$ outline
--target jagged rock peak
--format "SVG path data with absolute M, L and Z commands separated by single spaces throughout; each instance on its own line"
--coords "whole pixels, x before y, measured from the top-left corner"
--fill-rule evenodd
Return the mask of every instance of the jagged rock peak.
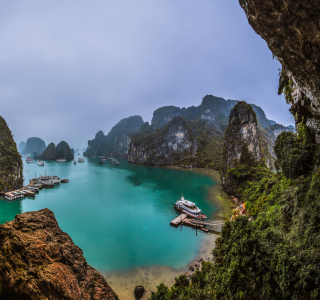
M 100 273 L 88 265 L 81 249 L 75 245 L 69 235 L 65 233 L 60 229 L 53 212 L 48 209 L 44 209 L 34 212 L 29 212 L 17 215 L 13 221 L 0 225 L 0 299 L 31 300 L 42 300 L 47 299 L 51 300 L 60 299 L 70 300 L 79 299 L 87 299 L 96 300 L 101 299 L 118 300 L 118 297 Z
M 283 68 L 280 79 L 279 86 L 279 93 L 284 91 L 287 102 L 293 105 L 290 110 L 295 117 L 297 123 L 303 122 L 312 131 L 316 141 L 320 144 L 320 67 L 320 40 L 319 35 L 320 13 L 320 4 L 319 0 L 280 0 L 239 0 L 240 5 L 244 10 L 250 24 L 253 28 L 267 43 L 270 49 L 281 63 Z
M 251 105 L 246 103 L 245 101 L 239 101 L 230 112 L 229 120 L 229 124 L 226 130 L 225 135 L 223 160 L 222 182 L 226 191 L 230 192 L 229 186 L 230 182 L 230 176 L 228 176 L 228 171 L 241 163 L 241 160 L 245 159 L 247 160 L 250 155 L 250 160 L 258 162 L 262 161 L 262 156 L 258 125 L 256 115 Z

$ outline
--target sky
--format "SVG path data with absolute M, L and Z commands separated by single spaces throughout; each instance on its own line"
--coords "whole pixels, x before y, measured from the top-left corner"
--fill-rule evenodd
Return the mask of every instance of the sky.
M 107 134 L 113 126 L 123 118 L 133 115 L 141 115 L 144 121 L 151 121 L 153 111 L 161 106 L 172 105 L 181 107 L 198 106 L 205 95 L 210 94 L 228 99 L 244 100 L 259 106 L 264 110 L 268 118 L 286 126 L 295 123 L 282 96 L 277 96 L 279 62 L 273 59 L 265 41 L 252 30 L 237 0 L 93 0 L 57 0 L 53 1 L 33 0 L 0 0 L 0 114 L 7 121 L 17 143 L 30 137 L 40 137 L 47 143 L 65 141 L 72 147 L 86 148 L 88 139 L 92 139 L 100 129 Z

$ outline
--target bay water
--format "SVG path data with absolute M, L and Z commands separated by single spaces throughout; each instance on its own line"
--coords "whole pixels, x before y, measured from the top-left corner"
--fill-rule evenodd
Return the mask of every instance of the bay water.
M 25 185 L 32 178 L 41 175 L 56 175 L 62 178 L 67 178 L 71 182 L 58 184 L 52 189 L 43 189 L 34 199 L 28 198 L 11 202 L 0 199 L 0 223 L 13 220 L 16 214 L 48 208 L 53 211 L 62 230 L 68 233 L 76 244 L 82 249 L 89 264 L 101 272 L 126 271 L 137 268 L 155 266 L 168 266 L 174 269 L 181 269 L 196 256 L 205 234 L 187 227 L 179 228 L 170 227 L 170 221 L 180 214 L 173 208 L 174 204 L 183 194 L 185 198 L 194 202 L 209 217 L 213 215 L 217 208 L 208 199 L 208 194 L 211 188 L 217 184 L 212 177 L 194 172 L 179 169 L 152 167 L 133 164 L 121 159 L 121 165 L 99 164 L 100 158 L 86 158 L 85 162 L 74 164 L 73 161 L 58 163 L 51 161 L 45 161 L 45 166 L 41 167 L 34 163 L 28 164 L 23 157 Z M 76 155 L 76 159 L 81 156 Z

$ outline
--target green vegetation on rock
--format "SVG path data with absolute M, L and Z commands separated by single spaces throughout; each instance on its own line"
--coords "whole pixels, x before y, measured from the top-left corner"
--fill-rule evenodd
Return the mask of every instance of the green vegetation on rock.
M 23 167 L 21 156 L 19 153 L 11 132 L 5 120 L 0 116 L 0 192 L 2 192 L 6 189 L 9 190 L 18 187 L 22 186 L 23 182 L 23 177 L 22 173 Z

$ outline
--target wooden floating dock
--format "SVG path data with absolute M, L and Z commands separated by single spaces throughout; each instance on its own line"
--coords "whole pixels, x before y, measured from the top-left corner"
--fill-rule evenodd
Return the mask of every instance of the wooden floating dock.
M 177 226 L 181 225 L 180 224 L 203 230 L 205 232 L 212 231 L 221 232 L 225 222 L 208 220 L 203 220 L 188 218 L 187 214 L 181 214 L 181 215 L 177 217 L 169 223 L 171 224 L 169 225 Z
M 178 226 L 187 216 L 187 214 L 182 214 L 176 218 L 169 223 L 174 226 Z

